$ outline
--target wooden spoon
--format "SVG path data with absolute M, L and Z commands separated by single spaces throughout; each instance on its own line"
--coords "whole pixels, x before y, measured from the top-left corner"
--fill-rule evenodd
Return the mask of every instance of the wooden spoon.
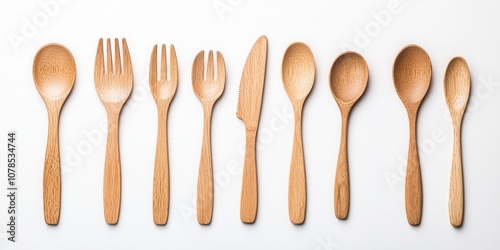
M 368 80 L 368 68 L 365 60 L 360 54 L 353 52 L 346 52 L 338 57 L 332 66 L 330 74 L 330 85 L 331 91 L 340 109 L 342 117 L 342 126 L 341 143 L 340 147 L 336 173 L 335 183 L 334 200 L 335 214 L 338 219 L 346 219 L 348 214 L 349 208 L 350 191 L 349 184 L 348 160 L 347 149 L 347 134 L 348 120 L 351 109 L 357 101 L 363 94 L 366 88 Z
M 432 72 L 431 62 L 427 53 L 420 47 L 416 45 L 411 45 L 402 49 L 394 62 L 393 73 L 393 80 L 397 93 L 407 110 L 409 118 L 410 134 L 408 160 L 407 166 L 405 191 L 406 199 L 405 199 L 407 219 L 410 225 L 419 225 L 421 220 L 422 210 L 422 187 L 421 176 L 416 137 L 416 122 L 418 110 L 421 103 L 426 94 L 430 84 Z
M 461 138 L 461 127 L 463 115 L 467 105 L 471 87 L 469 70 L 466 60 L 460 57 L 455 57 L 450 62 L 447 68 L 444 81 L 444 90 L 447 104 L 451 114 L 454 130 L 454 144 L 452 166 L 450 185 L 449 204 L 449 210 L 450 222 L 453 226 L 458 227 L 462 225 L 463 218 L 464 204 L 463 178 L 462 167 Z
M 47 146 L 45 160 L 43 183 L 44 215 L 46 224 L 53 225 L 58 224 L 60 213 L 61 179 L 60 163 L 59 144 L 59 122 L 60 112 L 65 101 L 71 91 L 75 81 L 76 75 L 76 66 L 72 53 L 65 47 L 58 44 L 48 44 L 40 49 L 36 54 L 33 65 L 33 78 L 38 91 L 45 103 L 48 113 L 48 121 L 49 119 Z
M 212 163 L 211 140 L 211 119 L 213 107 L 215 103 L 223 93 L 225 86 L 225 64 L 223 56 L 221 52 L 216 51 L 217 60 L 216 71 L 214 71 L 214 60 L 212 51 L 209 52 L 205 77 L 203 77 L 204 67 L 204 51 L 200 51 L 197 55 L 193 63 L 192 74 L 192 81 L 194 93 L 198 97 L 202 104 L 204 113 L 204 122 L 202 147 L 198 180 L 197 197 L 197 218 L 200 225 L 207 225 L 211 223 L 213 211 L 213 174 Z
M 315 64 L 313 55 L 309 47 L 303 43 L 294 43 L 288 47 L 285 53 L 282 65 L 282 77 L 285 89 L 293 105 L 295 117 L 295 130 L 292 157 L 290 170 L 288 206 L 290 219 L 293 224 L 302 224 L 305 218 L 306 202 L 306 188 L 305 167 L 302 142 L 302 131 L 301 127 L 302 119 L 302 111 L 304 102 L 311 90 L 313 86 L 315 78 Z

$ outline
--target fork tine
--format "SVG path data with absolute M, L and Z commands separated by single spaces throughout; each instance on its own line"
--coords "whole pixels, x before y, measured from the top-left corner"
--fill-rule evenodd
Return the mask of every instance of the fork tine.
M 94 77 L 96 80 L 101 78 L 104 74 L 104 64 L 103 39 L 101 38 L 100 37 L 96 54 L 95 65 L 94 73 Z
M 170 49 L 170 81 L 175 82 L 177 82 L 177 77 L 178 71 L 177 66 L 178 68 L 177 61 L 177 60 L 175 48 L 173 44 L 171 44 Z
M 114 64 L 115 68 L 114 73 L 117 74 L 121 74 L 121 66 L 120 49 L 119 42 L 118 38 L 115 38 L 115 59 Z
M 127 43 L 125 38 L 122 39 L 123 53 L 123 68 L 124 74 L 128 75 L 131 77 L 133 77 L 133 72 L 131 60 L 129 51 Z
M 208 57 L 207 66 L 206 76 L 205 80 L 214 80 L 214 68 L 213 51 L 211 50 L 210 49 Z
M 107 72 L 105 73 L 112 74 L 113 72 L 113 65 L 112 58 L 111 43 L 109 37 L 107 40 Z
M 225 83 L 225 78 L 226 74 L 225 69 L 225 63 L 224 58 L 221 52 L 217 51 L 217 80 Z
M 150 65 L 150 70 L 149 77 L 150 85 L 155 84 L 157 80 L 158 75 L 157 74 L 157 45 L 155 45 L 151 54 Z
M 167 70 L 166 53 L 166 48 L 165 44 L 162 44 L 161 65 L 160 79 L 163 80 L 167 80 Z
M 203 81 L 204 60 L 204 52 L 202 49 L 197 55 L 193 63 L 192 74 L 192 79 L 193 85 L 202 81 Z

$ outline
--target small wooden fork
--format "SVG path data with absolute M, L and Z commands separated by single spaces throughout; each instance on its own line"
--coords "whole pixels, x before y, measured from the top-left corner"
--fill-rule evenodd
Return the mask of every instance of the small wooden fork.
M 121 174 L 119 144 L 119 118 L 121 110 L 131 93 L 133 86 L 133 74 L 130 56 L 127 44 L 124 37 L 122 41 L 123 49 L 123 66 L 121 62 L 119 43 L 118 39 L 115 39 L 115 56 L 114 65 L 112 58 L 111 41 L 107 38 L 107 57 L 106 68 L 104 63 L 103 38 L 99 40 L 96 56 L 94 78 L 96 91 L 106 110 L 108 118 L 108 130 L 104 176 L 104 212 L 106 223 L 113 225 L 117 223 L 119 218 L 121 194 Z
M 155 45 L 151 54 L 149 80 L 151 92 L 156 103 L 158 114 L 158 130 L 154 174 L 153 189 L 153 220 L 156 225 L 165 225 L 168 219 L 169 201 L 169 167 L 167 131 L 168 121 L 168 110 L 171 102 L 176 92 L 178 81 L 178 69 L 176 53 L 173 45 L 170 46 L 170 60 L 169 64 L 170 70 L 169 78 L 167 78 L 167 70 L 166 47 L 163 43 L 162 48 L 160 77 L 158 80 L 157 67 L 157 45 Z
M 211 141 L 211 118 L 213 106 L 224 90 L 225 84 L 225 66 L 224 59 L 221 53 L 217 51 L 217 80 L 214 76 L 214 68 L 213 51 L 209 52 L 205 79 L 203 76 L 204 68 L 204 51 L 200 51 L 193 62 L 192 77 L 193 90 L 202 103 L 204 114 L 204 122 L 202 148 L 198 180 L 197 199 L 197 216 L 199 224 L 205 225 L 210 224 L 213 212 L 213 181 L 212 164 Z

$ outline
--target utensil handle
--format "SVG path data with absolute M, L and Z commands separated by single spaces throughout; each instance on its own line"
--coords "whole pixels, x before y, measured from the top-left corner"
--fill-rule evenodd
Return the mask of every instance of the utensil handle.
M 198 180 L 197 201 L 197 216 L 199 224 L 205 225 L 210 224 L 212 218 L 213 210 L 213 176 L 212 163 L 211 140 L 211 123 L 212 105 L 203 105 L 204 113 L 204 119 L 203 136 L 201 156 L 200 163 Z
M 464 201 L 463 178 L 462 160 L 461 145 L 461 127 L 459 122 L 456 122 L 454 130 L 454 144 L 451 175 L 450 184 L 449 208 L 450 222 L 453 226 L 458 227 L 462 225 L 464 209 Z
M 241 198 L 240 215 L 242 222 L 247 223 L 254 223 L 256 218 L 258 202 L 258 193 L 257 176 L 255 144 L 256 144 L 256 136 L 257 130 L 250 130 L 246 129 L 246 139 L 245 160 L 243 173 L 242 190 Z
M 156 150 L 153 185 L 153 220 L 156 225 L 164 225 L 167 223 L 169 208 L 169 168 L 168 145 L 168 134 L 167 130 L 168 124 L 168 120 L 167 116 L 168 108 L 164 109 L 158 108 L 158 129 Z
M 295 112 L 295 127 L 293 147 L 291 163 L 290 169 L 289 184 L 288 205 L 290 221 L 294 224 L 301 224 L 305 221 L 306 203 L 306 184 L 305 167 L 303 150 L 302 135 L 301 113 L 302 107 L 294 108 Z
M 46 223 L 50 225 L 57 225 L 60 217 L 61 187 L 60 153 L 59 152 L 59 131 L 58 127 L 59 123 L 59 110 L 53 110 L 48 112 L 49 125 L 48 132 L 47 146 L 44 166 L 43 183 L 44 216 Z
M 349 114 L 342 113 L 342 125 L 341 138 L 338 158 L 335 181 L 334 196 L 334 206 L 335 214 L 338 219 L 346 219 L 348 215 L 349 210 L 350 196 L 350 190 L 349 175 L 348 166 L 347 143 L 347 132 L 348 118 Z
M 104 177 L 104 211 L 105 219 L 108 224 L 113 225 L 117 223 L 119 218 L 121 195 L 121 168 L 120 163 L 119 140 L 119 112 L 108 112 L 108 131 L 105 162 Z
M 406 180 L 405 193 L 406 197 L 405 201 L 407 218 L 409 225 L 419 225 L 421 220 L 422 212 L 422 188 L 421 175 L 418 152 L 416 134 L 416 112 L 410 114 L 410 133 L 409 148 L 407 168 L 406 176 Z

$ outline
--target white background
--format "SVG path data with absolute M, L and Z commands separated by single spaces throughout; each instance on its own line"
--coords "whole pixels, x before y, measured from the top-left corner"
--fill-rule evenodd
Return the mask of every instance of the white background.
M 17 240 L 14 244 L 6 240 L 7 201 L 4 194 L 0 199 L 0 249 L 223 249 L 499 249 L 500 197 L 500 70 L 499 1 L 423 1 L 395 0 L 396 9 L 387 7 L 393 0 L 365 1 L 255 1 L 233 0 L 185 1 L 62 1 L 49 13 L 36 1 L 2 0 L 0 10 L 0 140 L 7 140 L 7 131 L 15 130 L 18 137 L 18 183 L 19 187 Z M 122 205 L 119 224 L 111 227 L 104 222 L 102 188 L 106 130 L 98 131 L 106 116 L 105 111 L 96 94 L 93 81 L 95 51 L 99 37 L 126 37 L 131 51 L 135 77 L 133 93 L 122 114 L 120 139 L 122 162 Z M 60 144 L 63 169 L 61 218 L 58 226 L 47 226 L 43 220 L 42 180 L 47 128 L 46 109 L 34 85 L 31 72 L 33 57 L 41 46 L 54 42 L 65 44 L 74 54 L 78 73 L 74 88 L 63 109 L 60 124 Z M 406 112 L 393 87 L 391 65 L 401 48 L 412 43 L 419 44 L 429 53 L 433 67 L 432 84 L 419 112 L 418 129 L 424 196 L 422 224 L 416 228 L 406 222 L 404 199 L 404 178 L 408 145 L 408 124 Z M 267 35 L 269 42 L 267 74 L 258 139 L 259 207 L 256 224 L 246 225 L 240 222 L 239 212 L 244 135 L 244 124 L 235 116 L 240 78 L 246 57 L 254 41 L 262 34 Z M 304 109 L 303 130 L 307 177 L 307 214 L 305 224 L 297 227 L 289 222 L 287 206 L 288 179 L 293 133 L 292 107 L 281 82 L 281 61 L 287 46 L 297 40 L 309 44 L 316 59 L 316 82 Z M 175 44 L 179 63 L 179 86 L 169 114 L 169 138 L 171 185 L 170 217 L 166 226 L 154 226 L 152 219 L 152 185 L 157 126 L 156 107 L 148 87 L 148 64 L 153 44 Z M 194 204 L 202 135 L 202 107 L 191 88 L 191 68 L 194 57 L 199 50 L 221 50 L 226 60 L 227 78 L 225 92 L 214 108 L 212 130 L 213 162 L 216 184 L 213 223 L 207 227 L 197 224 Z M 340 114 L 329 88 L 329 72 L 334 59 L 347 48 L 362 53 L 368 63 L 370 78 L 367 90 L 352 112 L 349 128 L 349 154 L 351 189 L 351 208 L 347 221 L 338 221 L 333 214 L 333 184 L 340 138 Z M 463 122 L 463 160 L 465 179 L 465 217 L 463 227 L 457 230 L 449 224 L 448 195 L 452 148 L 452 130 L 444 97 L 443 84 L 444 72 L 449 61 L 458 54 L 468 61 L 472 78 L 471 99 Z M 6 188 L 6 166 L 3 162 L 0 174 L 0 187 Z M 6 161 L 6 143 L 1 144 L 0 162 Z M 28 22 L 36 26 L 36 31 L 22 33 Z M 391 15 L 383 21 L 376 19 L 382 11 Z M 11 41 L 13 36 L 24 37 L 19 45 Z M 96 133 L 91 142 L 84 134 Z M 44 4 L 54 0 L 39 0 Z

